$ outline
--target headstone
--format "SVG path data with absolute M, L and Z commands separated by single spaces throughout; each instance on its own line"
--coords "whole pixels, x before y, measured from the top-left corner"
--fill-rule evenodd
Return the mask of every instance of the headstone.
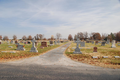
M 103 42 L 102 41 L 101 46 L 105 46 L 105 43 L 107 42 Z
M 34 37 L 31 41 L 32 43 L 32 47 L 30 51 L 31 52 L 38 52 L 37 48 L 35 46 L 35 42 L 36 42 Z
M 92 44 L 94 44 L 94 41 L 92 41 Z
M 110 43 L 110 39 L 107 39 L 106 44 L 109 44 Z
M 117 45 L 120 46 L 120 44 Z
M 16 51 L 10 51 L 10 53 L 16 53 Z
M 47 42 L 43 41 L 45 42 L 41 42 L 41 46 L 44 47 L 48 47 Z
M 18 42 L 16 46 L 18 47 L 17 48 L 16 50 L 21 50 L 25 51 L 24 45 L 20 45 Z
M 85 42 L 80 42 L 80 47 L 85 47 Z
M 113 39 L 111 48 L 116 48 L 115 43 L 115 39 L 114 41 Z
M 57 42 L 59 44 L 60 43 L 59 38 Z
M 96 56 L 92 56 L 92 58 L 99 58 Z
M 97 47 L 94 47 L 93 50 L 93 52 L 97 52 Z
M 80 41 L 78 37 L 76 42 L 77 44 L 75 51 L 74 50 L 73 54 L 82 54 L 82 53 L 79 48 L 79 45 L 81 41 Z
M 57 45 L 57 41 L 55 39 L 54 44 Z
M 9 48 L 14 48 L 11 46 L 9 46 Z
M 120 56 L 113 56 L 116 58 L 120 58 Z
M 0 51 L 3 52 L 8 52 L 6 51 Z
M 108 58 L 108 56 L 103 56 L 103 58 Z

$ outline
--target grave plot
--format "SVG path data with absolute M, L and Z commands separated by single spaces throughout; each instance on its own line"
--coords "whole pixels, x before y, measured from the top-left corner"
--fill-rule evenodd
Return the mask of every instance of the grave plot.
M 76 47 L 76 43 L 73 42 L 65 52 L 67 56 L 74 60 L 89 64 L 97 66 L 112 68 L 120 68 L 120 46 L 117 45 L 120 43 L 114 43 L 114 42 L 107 44 L 106 44 L 103 46 L 101 46 L 102 42 L 97 44 L 98 45 L 90 43 L 85 43 L 85 47 L 80 47 L 79 45 L 80 51 L 81 49 L 82 54 L 73 54 L 73 51 L 74 53 Z M 115 46 L 117 47 L 114 47 Z

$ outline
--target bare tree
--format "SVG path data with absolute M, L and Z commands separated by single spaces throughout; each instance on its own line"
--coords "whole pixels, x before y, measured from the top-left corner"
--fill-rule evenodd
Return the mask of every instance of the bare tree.
M 15 35 L 13 35 L 13 40 L 16 40 L 17 38 L 17 36 Z
M 78 38 L 83 39 L 84 39 L 84 36 L 82 32 L 78 32 L 80 33 L 77 33 Z
M 91 32 L 89 35 L 91 40 L 95 39 L 93 37 L 93 36 L 95 33 L 96 32 Z
M 28 39 L 27 38 L 25 35 L 21 38 L 24 40 Z
M 104 33 L 103 32 L 101 38 L 104 39 L 106 38 L 108 34 Z
M 39 37 L 41 41 L 44 37 L 44 35 L 43 34 L 39 34 Z
M 83 35 L 86 40 L 88 37 L 88 33 L 86 32 L 84 32 Z
M 61 35 L 62 34 L 58 33 L 56 35 L 57 39 L 60 39 Z
M 3 39 L 4 40 L 9 40 L 8 36 L 4 36 Z
M 2 35 L 0 35 L 0 40 L 2 40 Z
M 39 40 L 39 34 L 38 34 L 35 36 L 36 40 Z
M 32 36 L 30 34 L 28 37 L 28 40 L 32 40 Z

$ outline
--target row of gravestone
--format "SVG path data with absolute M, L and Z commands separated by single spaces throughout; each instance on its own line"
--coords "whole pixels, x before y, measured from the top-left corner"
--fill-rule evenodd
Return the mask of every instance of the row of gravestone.
M 72 53 L 75 54 L 82 54 L 81 50 L 80 52 L 79 44 L 82 46 L 80 47 L 85 47 L 85 42 L 81 42 L 78 37 L 77 40 L 74 42 L 77 44 L 74 52 Z M 116 47 L 115 44 L 115 39 L 114 41 L 113 39 L 111 48 L 115 48 Z M 107 43 L 109 43 L 109 39 L 108 42 L 103 42 L 102 41 L 101 46 L 105 46 L 105 43 L 109 44 Z M 94 49 L 93 52 L 97 52 L 97 47 L 92 48 Z M 95 42 L 98 43 L 98 41 Z M 94 43 L 93 41 L 92 43 Z
M 31 39 L 32 44 L 32 48 L 31 48 L 30 52 L 38 52 L 37 48 L 35 46 L 36 41 L 34 37 L 32 41 Z M 17 45 L 16 44 L 17 48 L 16 50 L 25 50 L 24 45 L 20 45 L 19 43 L 16 43 Z M 41 41 L 41 45 L 40 48 L 48 47 L 47 42 L 43 41 L 42 43 Z M 50 41 L 50 46 L 54 45 L 53 42 L 53 41 Z M 58 42 L 55 41 L 54 43 L 57 44 L 58 43 L 59 44 L 61 42 L 57 41 Z M 61 41 L 62 44 L 64 41 Z

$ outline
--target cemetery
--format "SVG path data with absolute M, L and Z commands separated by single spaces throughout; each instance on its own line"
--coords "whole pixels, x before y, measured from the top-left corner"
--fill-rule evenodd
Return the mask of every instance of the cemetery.
M 47 47 L 49 46 L 47 45 L 50 45 L 49 41 L 41 41 L 43 42 L 39 41 L 36 43 L 36 40 L 30 40 L 32 41 L 28 41 L 32 44 L 27 43 L 29 44 L 25 43 L 27 44 L 22 43 L 25 41 L 21 41 L 18 43 L 19 42 L 15 43 L 12 43 L 8 41 L 2 41 L 2 44 L 0 44 L 0 62 L 5 62 L 11 60 L 16 60 L 30 57 L 40 55 L 44 53 L 45 53 L 45 52 L 58 47 L 68 42 L 60 43 L 60 45 L 55 45 Z M 12 40 L 10 40 L 13 42 L 16 42 Z M 45 48 L 40 48 L 42 46 Z
M 79 41 L 78 44 L 74 42 L 71 42 L 71 44 L 65 52 L 65 56 L 66 55 L 73 60 L 78 61 L 84 63 L 90 64 L 91 65 L 104 67 L 111 68 L 120 68 L 120 46 L 117 45 L 120 43 L 114 43 L 114 41 L 110 42 L 112 43 L 107 44 L 106 45 L 104 41 L 103 45 L 104 43 L 104 46 L 100 44 L 103 44 L 98 42 L 100 41 L 97 41 L 97 46 L 95 42 L 93 45 L 91 41 L 91 43 L 88 43 L 88 40 L 85 44 L 85 47 L 81 47 L 81 45 Z M 79 51 L 78 50 L 77 54 L 73 54 L 76 53 L 73 51 L 76 51 L 76 47 Z

